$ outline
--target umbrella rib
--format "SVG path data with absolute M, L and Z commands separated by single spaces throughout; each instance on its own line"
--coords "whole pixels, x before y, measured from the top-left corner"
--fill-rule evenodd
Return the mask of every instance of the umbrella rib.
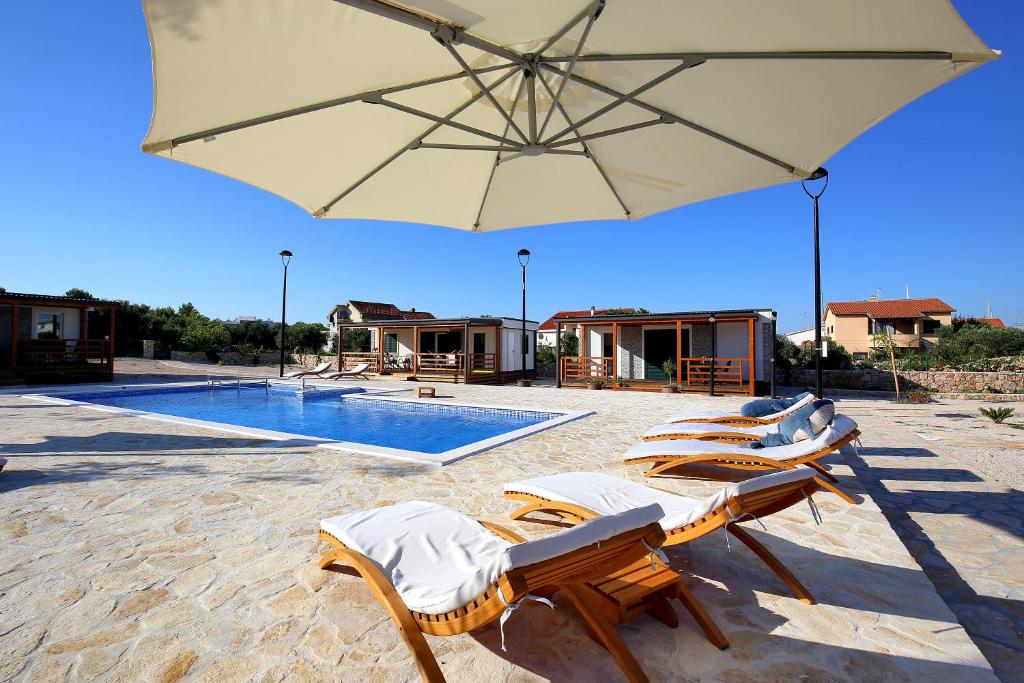
M 479 205 L 477 215 L 473 225 L 473 230 L 477 231 L 480 225 L 480 221 L 484 208 L 496 170 L 501 160 L 501 151 L 499 150 L 496 155 Z M 514 115 L 526 78 L 525 74 L 516 89 L 516 93 L 511 106 L 512 115 Z M 504 135 L 508 134 L 508 125 L 506 124 Z M 521 147 L 518 151 L 521 153 Z
M 563 140 L 548 145 L 549 151 L 561 147 L 589 140 L 597 139 L 623 133 L 629 132 L 656 125 L 669 124 L 673 122 L 660 117 L 659 118 L 643 122 L 626 125 L 606 130 L 584 135 L 579 135 L 574 139 Z
M 620 195 L 610 180 L 603 167 L 586 142 L 579 139 L 581 137 L 578 130 L 573 130 L 577 140 L 592 162 L 625 214 L 627 218 L 632 214 L 623 201 Z M 553 97 L 553 93 L 543 74 L 538 71 L 537 75 L 549 95 Z M 558 109 L 568 123 L 573 124 L 572 120 L 562 104 L 558 103 Z
M 764 52 L 688 52 L 654 53 L 598 54 L 582 55 L 576 60 L 582 62 L 649 61 L 674 61 L 684 59 L 717 60 L 763 59 L 800 60 L 804 59 L 869 60 L 875 59 L 890 60 L 929 60 L 948 61 L 953 59 L 954 55 L 948 52 L 928 51 L 802 51 L 780 52 L 762 51 Z M 542 57 L 536 61 L 544 63 L 562 63 L 571 61 L 571 57 L 563 56 Z
M 573 73 L 579 57 L 586 40 L 594 24 L 600 13 L 599 10 L 591 13 L 583 32 L 581 38 L 578 42 L 571 60 L 567 68 L 567 74 Z M 542 137 L 550 121 L 552 115 L 569 80 L 568 75 L 566 75 L 561 80 L 558 88 L 554 96 L 552 105 L 549 109 L 540 130 L 539 137 Z M 603 10 L 603 3 L 599 8 Z
M 336 204 L 407 151 L 421 143 L 422 139 L 439 129 L 444 124 L 437 122 L 386 159 L 315 212 L 313 216 L 322 217 Z M 472 105 L 483 96 L 483 92 L 478 92 L 465 102 L 449 113 L 445 119 L 451 119 Z M 510 70 L 494 82 L 493 86 L 495 87 L 517 73 L 515 70 Z
M 486 87 L 450 42 L 439 38 L 438 40 L 447 50 L 463 70 L 468 77 L 476 84 L 477 88 L 483 91 L 491 103 L 522 140 L 527 143 L 531 142 L 512 118 L 497 101 L 491 90 Z
M 581 127 L 627 102 L 636 102 L 635 97 L 669 79 L 682 71 L 696 65 L 686 60 L 671 69 L 655 78 L 639 86 L 627 94 L 621 94 L 615 95 L 615 100 L 573 124 L 544 141 L 543 144 L 548 145 L 569 133 L 579 130 Z M 578 80 L 577 76 L 571 72 L 558 70 L 567 79 Z
M 372 104 L 379 104 L 395 110 L 432 121 L 440 125 L 445 125 L 507 145 L 517 145 L 515 141 L 468 125 L 453 121 L 448 117 L 442 117 L 417 109 L 388 100 L 369 98 L 363 101 Z M 480 91 L 481 96 L 487 91 Z
M 502 57 L 521 65 L 526 63 L 526 58 L 515 51 L 493 43 L 466 32 L 462 29 L 378 0 L 335 0 L 335 2 L 368 12 L 427 32 L 436 38 L 447 36 L 454 38 L 453 42 L 466 44 L 482 51 Z
M 629 98 L 629 102 L 638 107 L 660 116 L 724 143 L 784 169 L 790 173 L 798 175 L 804 173 L 801 169 L 799 173 L 797 167 L 729 137 L 688 120 L 672 113 L 633 97 Z M 609 87 L 573 73 L 571 79 L 605 94 L 615 97 L 624 97 L 623 94 Z M 561 69 L 545 63 L 543 67 L 556 73 L 564 73 Z
M 199 140 L 293 117 L 363 100 L 368 96 L 377 94 L 386 95 L 450 81 L 465 77 L 465 71 L 454 73 L 413 82 L 360 93 L 287 110 L 176 137 L 170 140 L 170 148 Z M 476 69 L 476 74 L 484 74 L 503 69 L 508 69 L 519 65 L 510 63 Z M 144 152 L 154 147 L 154 151 L 161 151 L 167 147 L 167 143 L 153 143 L 144 147 Z
M 600 15 L 604 8 L 606 0 L 595 0 L 575 16 L 557 32 L 549 38 L 541 48 L 535 54 L 541 55 L 554 45 L 557 41 L 563 37 L 582 20 L 589 16 L 595 19 Z

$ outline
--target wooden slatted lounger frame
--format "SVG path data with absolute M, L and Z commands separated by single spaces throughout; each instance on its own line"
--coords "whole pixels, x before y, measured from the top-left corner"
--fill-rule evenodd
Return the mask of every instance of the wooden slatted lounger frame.
M 785 483 L 729 498 L 723 504 L 688 524 L 666 531 L 665 546 L 679 545 L 704 536 L 723 527 L 747 546 L 786 584 L 796 597 L 807 604 L 813 604 L 815 599 L 778 558 L 736 523 L 727 524 L 731 520 L 745 514 L 753 515 L 759 519 L 789 507 L 803 500 L 822 488 L 831 489 L 827 482 L 816 476 L 810 479 Z M 528 503 L 510 516 L 515 521 L 533 512 L 544 512 L 556 515 L 570 522 L 577 523 L 601 516 L 588 508 L 574 504 L 550 500 L 530 493 L 507 491 L 503 497 Z M 707 634 L 706 620 L 716 631 L 717 628 L 695 597 L 690 594 L 692 602 L 682 601 Z M 700 612 L 695 612 L 691 605 L 695 606 Z
M 728 443 L 736 443 L 741 444 L 759 440 L 762 437 L 749 434 L 729 431 L 692 433 L 685 431 L 685 423 L 678 423 L 681 431 L 655 436 L 645 436 L 641 438 L 645 442 L 679 440 L 695 440 Z
M 439 615 L 428 615 L 409 610 L 388 577 L 366 556 L 345 546 L 340 540 L 320 529 L 319 539 L 334 546 L 319 559 L 321 570 L 336 564 L 350 566 L 358 572 L 393 620 L 408 648 L 424 681 L 438 683 L 445 679 L 422 634 L 445 636 L 468 632 L 499 619 L 507 606 L 529 594 L 549 594 L 562 591 L 579 612 L 599 642 L 612 656 L 629 682 L 647 682 L 648 678 L 631 652 L 582 588 L 582 584 L 628 566 L 664 543 L 666 535 L 656 522 L 644 527 L 623 533 L 606 540 L 545 561 L 513 569 L 503 574 L 480 595 L 461 608 Z M 514 532 L 496 524 L 480 521 L 485 528 L 513 544 L 527 540 Z
M 798 465 L 807 465 L 829 481 L 820 480 L 821 485 L 850 504 L 855 504 L 856 500 L 835 485 L 839 481 L 825 469 L 817 460 L 839 449 L 859 437 L 861 431 L 854 429 L 851 433 L 829 445 L 807 454 L 797 457 L 784 460 L 777 460 L 756 456 L 757 450 L 737 450 L 734 454 L 710 453 L 681 456 L 666 455 L 647 455 L 624 459 L 625 464 L 654 463 L 653 467 L 644 474 L 645 478 L 655 476 L 675 468 L 694 463 L 712 464 L 735 469 L 760 471 L 796 469 Z

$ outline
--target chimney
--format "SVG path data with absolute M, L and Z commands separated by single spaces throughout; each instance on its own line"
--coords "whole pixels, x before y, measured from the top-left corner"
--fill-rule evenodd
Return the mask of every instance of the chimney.
M 416 311 L 415 307 L 413 307 L 409 309 L 411 313 L 415 313 Z
M 590 314 L 591 316 L 595 316 L 596 314 L 596 307 L 594 306 L 592 306 L 590 310 Z

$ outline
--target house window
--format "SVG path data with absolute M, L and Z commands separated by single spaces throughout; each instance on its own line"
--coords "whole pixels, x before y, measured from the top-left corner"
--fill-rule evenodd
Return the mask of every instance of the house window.
M 36 337 L 39 339 L 62 339 L 63 317 L 63 313 L 39 312 L 36 318 Z
M 869 355 L 865 352 L 852 352 L 852 356 L 854 360 L 866 360 Z
M 385 333 L 384 338 L 384 352 L 390 354 L 396 354 L 398 350 L 398 339 L 396 334 L 389 333 Z
M 941 324 L 938 320 L 927 319 L 921 322 L 923 327 L 922 333 L 928 335 L 937 333 L 937 331 Z

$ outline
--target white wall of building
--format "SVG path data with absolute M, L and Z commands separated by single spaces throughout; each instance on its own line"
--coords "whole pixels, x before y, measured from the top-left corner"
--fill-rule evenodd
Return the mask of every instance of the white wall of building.
M 32 306 L 31 339 L 38 339 L 37 322 L 41 316 L 51 316 L 55 314 L 62 318 L 59 339 L 81 339 L 80 318 L 82 309 L 74 308 L 42 307 Z

